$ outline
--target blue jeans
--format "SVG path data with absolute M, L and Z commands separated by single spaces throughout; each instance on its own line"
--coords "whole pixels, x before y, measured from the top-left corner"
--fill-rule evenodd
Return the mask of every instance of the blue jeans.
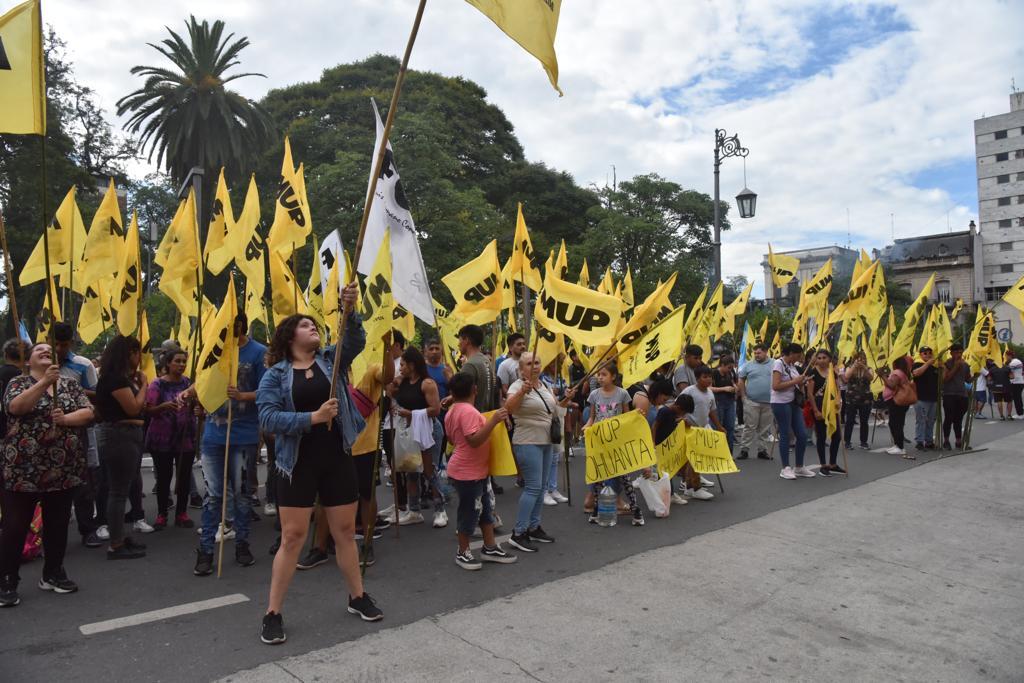
M 224 466 L 224 448 L 220 446 L 202 446 L 201 461 L 206 488 L 202 513 L 202 527 L 200 539 L 200 550 L 205 553 L 213 553 L 216 532 L 220 522 L 222 501 Z M 256 444 L 237 446 L 231 445 L 228 461 L 228 519 L 233 518 L 233 528 L 236 534 L 236 543 L 247 541 L 249 533 L 249 506 L 240 491 L 243 467 L 250 452 L 256 449 Z
M 552 446 L 552 454 L 550 466 L 548 470 L 548 475 L 545 489 L 549 492 L 557 491 L 558 487 L 558 479 L 559 447 Z
M 411 511 L 420 511 L 425 501 L 432 501 L 435 512 L 444 511 L 445 503 L 441 483 L 438 477 L 438 467 L 442 453 L 442 441 L 445 435 L 443 426 L 438 418 L 433 418 L 432 433 L 434 444 L 428 451 L 431 461 L 430 476 L 413 473 L 407 474 L 407 482 L 413 482 L 411 488 L 415 491 L 415 495 L 409 495 L 408 506 Z
M 727 442 L 731 455 L 735 446 L 735 437 L 736 415 L 737 408 L 735 399 L 724 399 L 716 401 L 718 419 L 726 431 Z
M 915 442 L 923 444 L 933 444 L 935 440 L 936 401 L 927 401 L 919 400 L 914 404 L 915 416 Z
M 540 525 L 543 502 L 543 483 L 546 473 L 550 472 L 553 448 L 552 444 L 530 444 L 526 445 L 512 445 L 524 482 L 524 488 L 519 501 L 517 517 L 514 529 L 515 534 L 521 534 Z
M 470 536 L 479 525 L 494 524 L 493 511 L 493 499 L 487 490 L 488 478 L 480 480 L 468 481 L 449 479 L 458 496 L 457 520 L 456 527 L 458 532 Z
M 791 433 L 795 438 L 795 467 L 804 467 L 804 458 L 807 441 L 807 434 L 803 419 L 803 413 L 800 407 L 792 403 L 772 403 L 771 407 L 778 426 L 778 441 L 780 457 L 783 467 L 789 467 L 789 459 L 790 437 Z

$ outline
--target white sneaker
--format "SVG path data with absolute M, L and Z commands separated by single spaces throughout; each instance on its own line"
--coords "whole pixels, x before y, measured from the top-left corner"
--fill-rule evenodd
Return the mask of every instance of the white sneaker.
M 137 532 L 146 534 L 154 532 L 155 528 L 148 524 L 144 519 L 140 519 L 133 523 L 132 529 Z
M 899 455 L 906 454 L 904 450 L 895 445 L 893 445 L 885 451 L 887 454 L 894 455 Z
M 277 516 L 277 506 L 273 503 L 269 502 L 264 505 L 264 514 L 267 516 Z
M 224 540 L 232 540 L 236 538 L 236 532 L 234 528 L 228 528 L 227 532 L 223 536 Z M 219 527 L 217 532 L 215 536 L 215 542 L 221 542 L 223 528 Z
M 395 507 L 396 506 L 392 505 L 378 511 L 378 515 L 386 518 L 393 515 L 391 514 L 395 511 Z
M 698 500 L 710 500 L 714 498 L 714 495 L 705 489 L 698 489 L 694 490 L 690 489 L 687 492 L 688 497 Z
M 101 540 L 109 540 L 110 536 L 109 533 L 109 529 L 107 525 L 100 525 L 96 530 L 96 536 Z
M 422 515 L 419 511 L 404 511 L 399 515 L 398 524 L 401 526 L 424 523 L 424 519 Z
M 545 492 L 544 495 L 543 504 L 546 506 L 557 506 L 558 502 L 554 498 L 549 492 Z
M 897 448 L 891 453 L 894 455 L 899 455 L 901 456 L 906 455 L 906 450 L 902 448 Z
M 796 475 L 792 467 L 787 466 L 782 469 L 779 476 L 784 479 L 791 480 L 796 480 Z
M 816 476 L 815 472 L 806 467 L 799 467 L 794 470 L 794 474 L 798 477 L 807 477 L 812 478 Z
M 445 510 L 440 510 L 435 513 L 432 525 L 434 529 L 435 528 L 445 528 L 448 524 L 448 516 Z
M 684 497 L 678 493 L 673 493 L 671 497 L 671 504 L 684 505 L 688 504 L 688 500 Z
M 702 476 L 700 478 L 702 486 L 705 487 L 714 487 L 715 483 L 712 481 Z
M 550 492 L 551 497 L 558 503 L 568 503 L 569 499 L 557 490 L 554 490 Z

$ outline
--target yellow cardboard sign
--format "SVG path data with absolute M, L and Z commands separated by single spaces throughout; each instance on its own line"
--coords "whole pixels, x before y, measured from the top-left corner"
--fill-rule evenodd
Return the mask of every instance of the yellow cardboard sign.
M 695 471 L 701 474 L 722 474 L 739 472 L 732 457 L 727 441 L 726 434 L 710 428 L 687 428 L 686 433 L 686 451 L 690 462 Z
M 680 421 L 669 437 L 655 447 L 658 468 L 661 473 L 675 476 L 688 461 L 687 452 L 687 426 L 684 421 Z
M 600 421 L 585 430 L 586 460 L 586 483 L 593 483 L 610 479 L 649 467 L 654 466 L 657 462 L 650 428 L 644 416 L 635 411 L 630 411 L 625 414 Z
M 489 468 L 491 476 L 513 476 L 518 472 L 514 458 L 508 432 L 504 422 L 499 422 L 492 431 L 489 439 L 490 455 L 490 464 Z M 483 413 L 484 420 L 489 420 L 495 411 Z

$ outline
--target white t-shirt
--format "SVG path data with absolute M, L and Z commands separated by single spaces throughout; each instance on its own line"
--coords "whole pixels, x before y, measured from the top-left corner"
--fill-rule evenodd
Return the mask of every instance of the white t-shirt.
M 788 381 L 796 378 L 800 375 L 800 371 L 794 366 L 787 363 L 781 359 L 774 360 L 772 371 L 781 373 L 781 381 Z M 795 387 L 791 387 L 782 391 L 778 391 L 772 388 L 770 402 L 774 404 L 792 403 L 795 398 Z
M 1008 365 L 1011 372 L 1011 384 L 1024 384 L 1024 362 L 1017 358 L 1014 358 Z
M 978 375 L 977 380 L 975 391 L 978 392 L 983 392 L 987 390 L 987 377 L 989 373 L 987 369 L 981 368 Z
M 519 360 L 511 357 L 506 357 L 498 367 L 497 374 L 498 379 L 507 391 L 511 385 L 519 379 Z
M 710 426 L 710 416 L 711 412 L 716 410 L 717 406 L 714 394 L 710 389 L 702 390 L 697 385 L 691 385 L 684 389 L 681 393 L 692 397 L 695 406 L 694 410 L 691 414 L 687 415 L 685 419 L 689 425 L 702 428 Z

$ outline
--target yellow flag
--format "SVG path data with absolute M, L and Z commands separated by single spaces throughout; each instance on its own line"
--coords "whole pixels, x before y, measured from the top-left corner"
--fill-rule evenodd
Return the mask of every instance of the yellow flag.
M 167 260 L 172 247 L 177 239 L 177 233 L 180 228 L 187 200 L 180 200 L 176 208 L 175 213 L 159 244 L 154 252 L 153 261 L 162 268 L 166 267 Z
M 1007 291 L 1002 300 L 1015 308 L 1019 311 L 1024 311 L 1024 277 L 1022 277 Z
M 320 277 L 320 271 L 319 264 L 316 259 L 316 255 L 319 254 L 319 247 L 315 233 L 313 236 L 313 247 L 314 261 L 312 265 L 308 282 L 304 295 L 307 306 L 307 312 L 317 323 L 322 331 L 325 329 L 324 301 L 323 286 Z
M 43 50 L 40 0 L 30 0 L 15 7 L 0 17 L 0 104 L 0 133 L 45 135 L 46 131 L 46 117 L 45 72 Z M 557 80 L 557 64 L 555 64 L 555 77 Z M 551 36 L 553 43 L 554 31 L 552 27 Z M 557 24 L 557 10 L 555 10 L 555 21 Z
M 201 262 L 198 226 L 196 219 L 196 206 L 194 192 L 191 188 L 176 222 L 169 231 L 174 230 L 166 255 L 161 280 L 171 281 L 185 278 L 189 276 L 195 281 L 197 271 Z
M 892 343 L 888 360 L 890 365 L 898 357 L 907 355 L 911 348 L 915 335 L 917 326 L 928 305 L 928 298 L 934 284 L 935 274 L 933 273 L 916 299 L 906 310 L 902 326 L 896 338 Z
M 668 281 L 658 286 L 640 306 L 636 307 L 632 316 L 618 333 L 620 351 L 633 342 L 638 340 L 652 325 L 663 319 L 675 310 L 669 297 L 676 280 L 676 273 L 672 273 Z
M 307 310 L 304 297 L 294 275 L 285 261 L 280 252 L 270 251 L 270 273 L 272 297 L 272 304 L 275 326 L 289 316 L 298 313 L 306 314 Z
M 597 287 L 598 292 L 606 294 L 613 294 L 615 289 L 614 281 L 613 280 L 610 267 L 608 266 L 602 280 Z
M 392 329 L 397 330 L 402 333 L 405 338 L 411 342 L 415 336 L 415 317 L 405 309 L 396 304 L 394 307 L 392 315 Z
M 112 319 L 112 314 L 109 307 L 110 300 L 109 285 L 103 284 L 109 280 L 100 280 L 86 287 L 83 297 L 83 302 L 78 319 L 78 330 L 83 342 L 87 344 L 91 343 L 110 326 Z
M 228 236 L 236 230 L 234 216 L 228 191 L 224 176 L 224 170 L 222 166 L 219 176 L 215 194 L 214 204 L 203 253 L 203 259 L 208 270 L 215 275 L 219 274 L 223 269 L 229 265 L 234 255 Z
M 888 307 L 887 290 L 884 281 L 884 271 L 880 263 L 875 269 L 868 288 L 867 298 L 860 312 L 869 328 L 873 331 L 879 329 L 882 320 Z
M 53 323 L 62 321 L 60 306 L 60 300 L 57 294 L 56 287 L 53 277 L 48 280 L 50 290 L 49 295 L 45 294 L 43 296 L 42 307 L 39 313 L 37 321 L 38 324 L 36 341 L 41 342 L 46 341 L 50 329 Z M 52 311 L 50 307 L 51 300 L 53 306 Z
M 284 156 L 282 161 L 281 178 L 276 198 L 274 220 L 269 232 L 267 240 L 270 250 L 281 254 L 285 260 L 295 249 L 303 246 L 311 230 L 311 223 L 308 206 L 304 202 L 303 197 L 305 185 L 301 167 L 297 172 L 293 166 L 289 139 L 286 136 L 284 144 Z
M 560 11 L 561 0 L 466 0 L 493 21 L 503 32 L 529 53 L 539 60 L 548 75 L 551 84 L 561 96 L 562 92 L 558 85 L 558 65 L 554 45 Z
M 821 298 L 828 298 L 831 291 L 833 278 L 833 267 L 832 260 L 830 257 L 826 262 L 815 274 L 812 278 L 801 287 L 801 307 L 809 308 L 813 305 Z
M 828 375 L 823 399 L 822 410 L 822 414 L 827 430 L 827 434 L 831 438 L 837 431 L 839 427 L 838 413 L 839 411 L 839 393 L 836 380 L 836 374 L 831 362 L 828 369 Z
M 108 188 L 92 221 L 86 240 L 83 256 L 85 260 L 82 285 L 91 284 L 101 279 L 110 280 L 120 267 L 123 259 L 124 241 L 125 232 L 117 199 L 114 183 L 111 178 Z
M 970 367 L 972 373 L 977 373 L 984 366 L 987 359 L 990 340 L 994 337 L 994 317 L 990 314 L 979 316 L 972 331 L 969 343 L 964 355 Z
M 86 233 L 83 220 L 76 202 L 76 187 L 72 186 L 62 202 L 47 230 L 47 234 L 51 274 L 59 276 L 61 285 L 70 289 L 69 277 L 73 267 L 77 266 L 85 245 Z M 24 286 L 44 279 L 46 275 L 44 242 L 42 235 L 37 242 L 19 276 L 19 285 Z
M 586 258 L 584 258 L 579 277 L 577 284 L 584 287 L 589 287 L 589 279 L 590 279 L 588 266 Z
M 865 250 L 861 247 L 859 258 L 854 264 L 853 272 L 851 278 L 851 282 L 856 281 L 860 276 L 871 264 L 872 260 Z
M 755 338 L 755 343 L 768 343 L 768 336 L 769 318 L 766 316 L 763 321 Z
M 156 368 L 151 346 L 151 338 L 146 311 L 143 309 L 139 323 L 139 339 L 141 346 L 141 358 L 140 369 L 151 381 L 157 377 Z
M 195 270 L 179 279 L 171 280 L 162 277 L 157 288 L 171 299 L 182 316 L 187 317 L 197 315 L 197 287 Z
M 776 358 L 781 356 L 781 345 L 780 332 L 777 330 L 771 343 L 769 347 L 769 354 L 772 358 Z
M 257 297 L 254 290 L 246 280 L 244 294 L 245 298 L 244 311 L 251 327 L 256 321 L 260 321 L 267 325 L 265 308 L 261 299 Z
M 625 350 L 620 352 L 618 362 L 619 370 L 622 375 L 623 386 L 628 386 L 648 378 L 653 371 L 665 363 L 674 361 L 679 358 L 683 346 L 682 325 L 686 306 L 681 306 L 667 317 L 648 330 Z
M 963 307 L 964 303 L 962 298 L 957 298 L 954 307 L 952 311 L 949 315 L 949 319 L 952 321 L 956 319 Z
M 508 266 L 512 280 L 523 282 L 532 290 L 536 292 L 540 290 L 542 285 L 542 277 L 537 265 L 537 258 L 533 248 L 523 214 L 521 202 L 517 209 L 517 220 L 512 253 Z
M 627 309 L 633 308 L 635 300 L 634 297 L 633 285 L 630 268 L 627 265 L 627 271 L 622 283 L 622 298 Z
M 509 476 L 516 475 L 518 471 L 512 450 L 509 436 L 504 422 L 498 422 L 492 432 L 488 441 L 490 449 L 489 474 L 493 476 Z M 484 420 L 489 420 L 494 411 L 483 413 Z
M 442 281 L 450 290 L 456 302 L 451 314 L 468 324 L 485 324 L 495 320 L 502 308 L 502 291 L 499 285 L 501 270 L 497 254 L 497 240 L 492 240 L 479 256 L 448 274 L 442 277 Z
M 566 277 L 568 268 L 567 251 L 564 239 L 560 243 L 560 247 L 554 263 L 558 278 L 564 280 Z
M 367 339 L 375 341 L 391 331 L 394 303 L 391 287 L 391 268 L 390 231 L 386 229 L 372 269 L 364 282 L 365 289 L 362 298 L 362 316 Z
M 555 277 L 550 271 L 546 276 L 544 287 L 538 296 L 534 311 L 537 322 L 549 330 L 562 333 L 578 343 L 589 346 L 609 345 L 615 339 L 622 313 L 622 302 L 609 295 L 601 294 Z
M 857 280 L 852 282 L 848 294 L 836 307 L 829 316 L 828 323 L 833 324 L 841 320 L 856 316 L 862 311 L 864 307 L 874 294 L 874 288 L 878 286 L 878 282 L 875 276 L 880 267 L 880 262 L 874 262 L 872 266 L 863 272 Z
M 703 315 L 703 307 L 705 298 L 707 294 L 707 286 L 706 284 L 692 306 L 684 324 L 683 331 L 684 339 L 692 336 L 694 329 L 700 321 Z
M 325 324 L 330 334 L 339 329 L 341 308 L 340 293 L 340 259 L 336 258 L 333 263 L 328 275 L 327 288 L 323 295 L 323 312 Z
M 937 303 L 935 316 L 933 338 L 934 347 L 933 348 L 940 362 L 944 362 L 950 358 L 949 349 L 953 343 L 953 339 L 950 321 L 944 305 Z
M 203 332 L 203 346 L 197 362 L 196 391 L 197 397 L 207 412 L 214 412 L 228 400 L 227 387 L 235 384 L 238 365 L 238 344 L 234 332 L 234 321 L 238 314 L 233 275 L 229 278 L 229 284 L 224 301 L 212 323 Z
M 796 275 L 800 262 L 797 258 L 783 254 L 775 255 L 769 242 L 769 249 L 768 262 L 772 277 L 775 287 L 783 287 Z
M 624 414 L 608 418 L 596 423 L 585 429 L 586 474 L 585 479 L 588 484 L 615 478 L 657 464 L 651 429 L 645 417 L 636 411 L 630 411 Z
M 123 258 L 114 284 L 112 306 L 115 313 L 118 330 L 122 336 L 131 336 L 138 326 L 138 314 L 140 305 L 141 287 L 139 255 L 139 231 L 136 212 L 133 211 L 131 222 L 126 237 Z
M 553 361 L 565 353 L 565 343 L 563 334 L 550 331 L 541 326 L 535 326 L 534 331 L 536 335 L 536 356 L 541 362 L 541 368 L 544 369 Z
M 256 299 L 262 300 L 265 292 L 266 281 L 265 250 L 265 239 L 259 234 L 260 212 L 258 191 L 253 174 L 250 180 L 242 210 L 235 223 L 234 231 L 227 236 L 235 263 L 245 276 L 247 285 L 253 292 Z

